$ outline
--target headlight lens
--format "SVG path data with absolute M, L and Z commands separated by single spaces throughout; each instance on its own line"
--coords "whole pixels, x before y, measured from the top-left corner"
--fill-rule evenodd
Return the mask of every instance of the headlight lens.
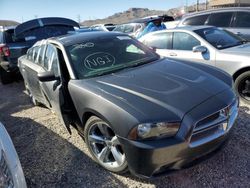
M 175 136 L 178 130 L 179 130 L 180 124 L 179 122 L 171 122 L 173 123 L 165 122 L 161 122 L 157 123 L 148 123 L 140 124 L 136 127 L 132 129 L 128 137 L 128 138 L 133 140 L 148 139 L 155 139 L 164 137 L 168 137 Z

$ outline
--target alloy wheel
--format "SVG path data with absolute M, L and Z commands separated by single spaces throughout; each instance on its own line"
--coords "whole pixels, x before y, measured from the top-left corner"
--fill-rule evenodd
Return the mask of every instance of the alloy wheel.
M 119 168 L 119 167 L 123 166 L 125 161 L 126 161 L 124 152 L 123 151 L 120 143 L 117 137 L 114 133 L 112 129 L 104 122 L 96 122 L 96 123 L 92 125 L 88 132 L 88 140 L 90 148 L 95 157 L 98 161 L 100 164 L 109 169 Z

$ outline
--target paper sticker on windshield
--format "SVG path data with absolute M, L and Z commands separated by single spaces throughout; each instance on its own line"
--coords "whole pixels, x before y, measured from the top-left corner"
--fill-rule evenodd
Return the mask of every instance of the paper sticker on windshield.
M 131 37 L 127 36 L 118 36 L 116 37 L 120 40 L 131 40 Z
M 91 54 L 86 57 L 84 61 L 84 66 L 88 69 L 92 70 L 99 69 L 112 66 L 115 64 L 115 57 L 108 53 L 104 52 L 97 52 L 92 54 Z
M 94 43 L 90 42 L 86 42 L 88 43 L 83 43 L 76 46 L 76 48 L 90 48 L 94 47 Z

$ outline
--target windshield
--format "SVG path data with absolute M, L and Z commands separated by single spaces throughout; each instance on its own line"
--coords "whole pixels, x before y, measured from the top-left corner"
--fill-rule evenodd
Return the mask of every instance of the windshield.
M 119 31 L 125 33 L 132 33 L 134 30 L 134 25 L 130 24 L 125 24 L 127 25 L 121 25 L 116 27 L 113 31 Z
M 94 39 L 86 40 L 81 43 L 76 44 L 66 47 L 72 66 L 77 75 L 79 79 L 98 76 L 105 74 L 112 73 L 130 67 L 138 66 L 143 64 L 157 60 L 160 57 L 150 49 L 142 44 L 136 40 L 128 36 L 108 36 L 103 37 L 99 37 Z
M 193 32 L 197 33 L 199 35 L 213 46 L 218 49 L 223 49 L 232 47 L 240 45 L 244 42 L 243 40 L 230 32 L 227 31 L 222 29 L 216 28 L 207 28 L 203 29 L 200 29 Z

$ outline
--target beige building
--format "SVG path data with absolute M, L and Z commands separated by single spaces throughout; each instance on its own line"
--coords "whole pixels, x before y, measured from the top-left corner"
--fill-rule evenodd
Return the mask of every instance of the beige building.
M 250 0 L 210 0 L 209 2 L 209 6 L 212 7 L 222 7 L 237 6 L 250 6 Z

